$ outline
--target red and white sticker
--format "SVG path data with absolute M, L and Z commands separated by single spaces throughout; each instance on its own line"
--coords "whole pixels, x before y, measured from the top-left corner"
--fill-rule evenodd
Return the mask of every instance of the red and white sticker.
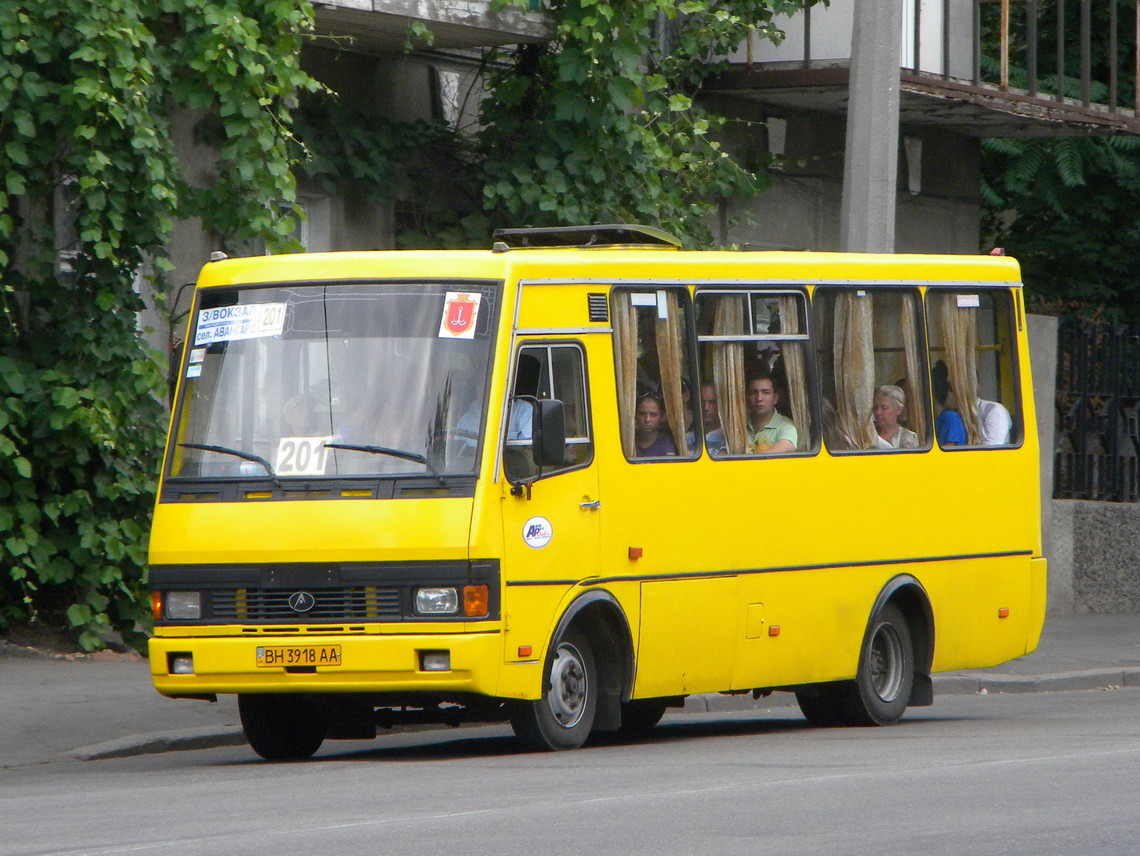
M 473 339 L 475 335 L 476 323 L 482 295 L 480 293 L 446 292 L 445 303 L 439 333 L 439 338 L 464 339 Z

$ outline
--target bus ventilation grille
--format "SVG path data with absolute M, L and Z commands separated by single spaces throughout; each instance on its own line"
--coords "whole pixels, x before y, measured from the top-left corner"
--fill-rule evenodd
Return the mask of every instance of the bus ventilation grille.
M 609 319 L 606 294 L 602 293 L 592 293 L 587 295 L 588 299 L 588 316 L 590 322 L 608 322 Z
M 352 588 L 320 588 L 306 589 L 314 598 L 315 604 L 304 612 L 297 612 L 288 603 L 295 590 L 247 590 L 243 589 L 216 591 L 211 592 L 211 611 L 213 619 L 227 619 L 241 621 L 358 621 L 397 617 L 401 616 L 401 596 L 399 587 L 356 587 Z

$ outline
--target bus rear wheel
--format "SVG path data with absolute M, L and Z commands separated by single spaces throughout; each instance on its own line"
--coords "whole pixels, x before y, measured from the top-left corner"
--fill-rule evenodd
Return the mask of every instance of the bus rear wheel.
M 908 706 L 914 679 L 914 651 L 908 623 L 900 608 L 894 604 L 886 604 L 874 617 L 863 644 L 858 672 L 845 704 L 846 718 L 851 725 L 869 726 L 894 724 L 901 718 Z
M 598 678 L 592 650 L 588 638 L 571 628 L 552 646 L 547 666 L 547 681 L 542 697 L 535 701 L 515 702 L 510 709 L 510 722 L 517 736 L 526 749 L 536 751 L 575 749 L 583 745 L 592 731 L 596 711 Z
M 898 606 L 888 603 L 874 615 L 864 640 L 855 680 L 806 688 L 796 693 L 797 703 L 810 724 L 817 727 L 857 726 L 881 726 L 894 724 L 901 718 L 908 706 L 914 680 L 914 651 L 908 622 Z
M 273 694 L 239 694 L 238 703 L 240 718 L 244 733 L 252 749 L 263 758 L 270 760 L 301 760 L 309 758 L 319 749 L 325 738 L 326 726 L 313 701 L 302 696 Z

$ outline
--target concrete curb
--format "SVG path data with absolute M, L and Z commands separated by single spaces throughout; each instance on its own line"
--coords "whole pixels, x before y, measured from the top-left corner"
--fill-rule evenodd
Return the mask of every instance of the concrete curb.
M 217 727 L 207 726 L 141 735 L 132 735 L 72 750 L 68 756 L 78 760 L 101 760 L 167 752 L 241 745 L 247 742 L 240 726 L 227 726 Z
M 965 673 L 933 676 L 935 694 L 971 694 L 1053 692 L 1131 687 L 1140 687 L 1140 668 L 1110 668 L 1027 676 L 1015 675 L 993 675 L 982 673 Z
M 935 696 L 1004 693 L 1054 692 L 1125 688 L 1140 688 L 1140 667 L 1100 669 L 1028 676 L 975 673 L 933 675 Z M 75 760 L 93 761 L 167 752 L 244 745 L 246 740 L 240 726 L 206 726 L 151 734 L 133 735 L 73 750 L 67 755 Z M 689 696 L 682 709 L 672 709 L 684 713 L 711 713 L 796 706 L 793 695 L 781 693 L 755 700 L 750 694 L 728 695 L 715 693 Z M 414 730 L 432 730 L 435 726 L 418 726 Z

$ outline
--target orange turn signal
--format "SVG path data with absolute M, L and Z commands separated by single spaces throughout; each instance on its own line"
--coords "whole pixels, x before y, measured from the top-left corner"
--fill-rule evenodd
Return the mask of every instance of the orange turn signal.
M 518 646 L 518 654 L 519 658 L 528 658 L 532 656 L 532 646 L 526 645 L 528 646 Z
M 781 629 L 780 625 L 770 625 L 768 629 L 768 635 L 771 637 L 775 637 L 780 635 Z
M 1009 609 L 1007 608 L 1003 607 L 998 609 L 998 617 L 1003 619 L 1009 617 Z
M 477 585 L 473 586 L 465 586 L 463 590 L 464 604 L 464 615 L 471 617 L 482 617 L 487 615 L 489 610 L 489 602 L 488 587 L 484 585 Z
M 634 560 L 642 558 L 643 552 L 643 548 L 639 547 L 628 547 L 628 555 L 629 559 Z
M 158 591 L 152 591 L 151 596 L 151 603 L 153 616 L 156 621 L 161 620 L 163 616 L 163 600 L 162 593 Z

